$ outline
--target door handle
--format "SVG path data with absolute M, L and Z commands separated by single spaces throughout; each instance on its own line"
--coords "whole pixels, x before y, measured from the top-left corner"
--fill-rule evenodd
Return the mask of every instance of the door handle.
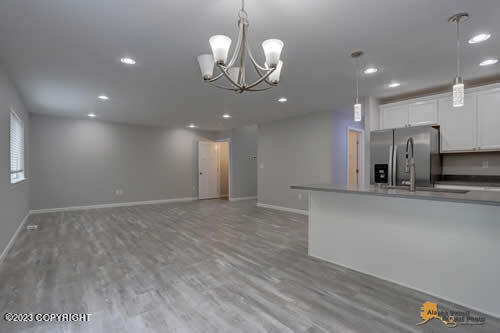
M 388 176 L 388 181 L 389 185 L 396 185 L 394 184 L 393 183 L 393 176 L 392 178 L 393 170 L 393 155 L 394 157 L 393 150 L 394 145 L 391 145 L 389 151 L 389 159 Z
M 198 174 L 203 175 L 203 173 L 201 172 Z
M 393 148 L 393 161 L 392 159 L 393 167 L 393 171 L 392 175 L 393 179 L 392 181 L 394 186 L 398 185 L 397 182 L 398 170 L 397 165 L 398 163 L 397 158 L 398 156 L 397 151 L 397 147 L 399 147 L 395 144 Z

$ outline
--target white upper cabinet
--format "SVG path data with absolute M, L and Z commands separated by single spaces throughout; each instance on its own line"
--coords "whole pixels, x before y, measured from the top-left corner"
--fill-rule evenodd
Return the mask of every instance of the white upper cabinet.
M 477 96 L 477 109 L 478 131 L 478 145 L 481 150 L 496 150 L 500 149 L 500 90 L 489 91 L 491 92 L 479 93 Z
M 433 100 L 429 101 L 425 101 L 409 104 L 409 120 L 408 124 L 411 126 L 415 126 L 429 124 L 436 124 L 438 119 L 437 105 L 437 101 Z
M 456 108 L 452 107 L 452 98 L 439 99 L 439 117 L 438 122 L 440 126 L 441 140 L 441 152 L 471 151 L 476 149 L 476 96 L 466 95 L 464 107 Z
M 441 144 L 441 153 L 488 151 L 500 151 L 500 84 L 466 89 L 465 106 L 456 109 L 452 105 L 451 93 L 442 94 L 431 97 L 420 98 L 392 104 L 387 104 L 379 106 L 380 129 L 387 129 L 430 124 L 440 124 Z
M 387 107 L 383 106 L 380 108 L 381 116 L 381 129 L 385 129 L 396 128 L 404 127 L 408 125 L 409 115 L 409 109 L 408 105 L 404 105 L 400 106 L 395 106 Z
M 433 100 L 428 101 L 424 101 L 408 104 L 393 106 L 380 106 L 381 118 L 381 129 L 399 128 L 403 127 L 414 126 L 429 124 L 437 124 L 437 101 Z

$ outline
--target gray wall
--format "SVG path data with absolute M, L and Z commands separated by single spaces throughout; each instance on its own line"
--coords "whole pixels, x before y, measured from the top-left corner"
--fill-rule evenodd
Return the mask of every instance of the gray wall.
M 442 154 L 442 173 L 450 175 L 485 175 L 496 176 L 500 175 L 500 152 L 478 152 L 476 153 L 446 154 Z M 489 166 L 485 168 L 485 163 Z
M 230 156 L 231 162 L 231 198 L 246 197 L 257 197 L 257 158 L 258 136 L 258 128 L 256 124 L 252 126 L 250 126 L 232 130 L 231 147 L 231 152 Z
M 19 226 L 23 219 L 29 211 L 30 171 L 28 167 L 29 163 L 30 153 L 28 144 L 29 140 L 29 117 L 25 110 L 23 105 L 15 90 L 9 81 L 4 71 L 0 69 L 0 253 L 3 251 Z M 29 180 L 13 185 L 10 184 L 10 109 L 12 106 L 19 116 L 23 118 L 25 127 L 25 164 L 26 170 L 25 175 Z
M 330 183 L 347 184 L 347 133 L 348 127 L 364 128 L 364 123 L 354 123 L 352 112 L 321 112 L 265 124 L 259 126 L 258 155 L 258 202 L 260 203 L 302 210 L 308 210 L 307 191 L 290 190 L 290 185 L 297 184 Z
M 230 198 L 249 197 L 257 197 L 257 160 L 258 136 L 259 130 L 257 124 L 249 126 L 215 133 L 216 139 L 231 139 L 230 156 L 231 170 L 230 175 L 231 189 Z
M 280 121 L 263 124 L 259 126 L 258 150 L 258 202 L 260 203 L 297 209 L 306 210 L 308 205 L 306 193 L 288 188 L 293 184 L 326 183 L 331 183 L 332 156 L 331 132 L 332 128 L 331 113 L 316 113 L 310 115 L 292 118 Z
M 31 121 L 31 141 L 32 145 L 31 174 L 32 178 L 31 209 L 56 208 L 126 202 L 157 200 L 176 198 L 197 197 L 198 189 L 197 140 L 213 139 L 214 134 L 184 129 L 168 130 L 160 128 L 125 125 L 89 120 L 81 120 L 61 117 L 33 115 Z M 116 190 L 123 190 L 123 195 L 117 195 Z

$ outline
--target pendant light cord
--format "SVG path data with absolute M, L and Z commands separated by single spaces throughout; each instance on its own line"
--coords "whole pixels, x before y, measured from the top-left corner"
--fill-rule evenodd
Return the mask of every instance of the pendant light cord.
M 359 100 L 359 63 L 360 59 L 358 58 L 356 62 L 355 68 L 356 66 L 355 72 L 356 90 L 356 104 L 358 104 Z
M 458 16 L 457 21 L 457 61 L 457 77 L 460 77 L 461 68 L 460 59 L 460 49 L 461 45 L 460 38 L 460 19 Z M 241 0 L 243 1 L 245 0 Z

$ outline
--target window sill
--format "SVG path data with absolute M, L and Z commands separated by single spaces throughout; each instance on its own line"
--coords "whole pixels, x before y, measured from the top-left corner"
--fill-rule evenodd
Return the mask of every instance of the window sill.
M 15 187 L 20 184 L 28 180 L 27 178 L 22 178 L 24 179 L 20 179 L 13 181 L 11 181 L 10 185 L 12 186 L 10 187 Z

